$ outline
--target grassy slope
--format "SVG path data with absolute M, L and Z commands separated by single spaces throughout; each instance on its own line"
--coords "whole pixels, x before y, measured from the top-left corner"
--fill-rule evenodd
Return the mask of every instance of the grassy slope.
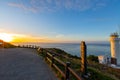
M 120 72 L 120 70 L 118 70 L 108 67 L 107 68 L 103 70 L 103 67 L 107 67 L 103 65 L 98 63 L 88 61 L 88 72 L 91 73 L 92 76 L 88 79 L 91 80 L 119 80 L 120 76 L 118 73 Z M 46 48 L 49 50 L 54 51 L 57 55 L 59 52 L 59 56 L 56 57 L 58 58 L 64 62 L 68 62 L 67 61 L 71 62 L 71 66 L 73 70 L 74 69 L 76 72 L 76 73 L 80 74 L 80 58 L 76 56 L 73 56 L 60 49 L 52 48 Z
M 6 42 L 4 42 L 4 48 L 15 48 L 16 46 L 10 43 Z M 2 46 L 2 45 L 1 44 L 1 46 Z

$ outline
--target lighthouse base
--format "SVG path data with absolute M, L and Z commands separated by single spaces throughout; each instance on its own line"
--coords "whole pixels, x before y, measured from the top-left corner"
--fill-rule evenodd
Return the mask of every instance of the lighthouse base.
M 111 64 L 117 65 L 117 59 L 115 58 L 111 58 Z

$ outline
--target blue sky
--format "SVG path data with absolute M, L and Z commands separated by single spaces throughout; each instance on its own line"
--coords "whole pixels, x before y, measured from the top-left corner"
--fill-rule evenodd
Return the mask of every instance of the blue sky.
M 120 0 L 1 0 L 0 3 L 0 32 L 8 33 L 21 34 L 27 35 L 41 39 L 46 39 L 50 41 L 67 42 L 78 42 L 82 40 L 89 41 L 108 41 L 110 33 L 118 31 L 118 25 L 120 25 Z

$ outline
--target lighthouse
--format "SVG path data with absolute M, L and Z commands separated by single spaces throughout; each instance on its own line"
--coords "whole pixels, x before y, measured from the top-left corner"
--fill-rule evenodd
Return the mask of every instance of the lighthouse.
M 120 50 L 119 43 L 120 39 L 118 33 L 114 33 L 110 35 L 110 39 L 111 49 L 111 64 L 120 65 Z

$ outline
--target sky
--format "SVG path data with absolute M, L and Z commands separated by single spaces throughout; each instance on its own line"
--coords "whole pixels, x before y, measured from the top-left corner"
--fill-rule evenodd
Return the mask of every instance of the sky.
M 111 33 L 120 31 L 119 30 L 120 22 L 120 0 L 0 0 L 0 34 L 8 34 L 13 36 L 14 38 L 13 42 L 79 42 L 83 40 L 86 41 L 109 41 L 109 37 Z

